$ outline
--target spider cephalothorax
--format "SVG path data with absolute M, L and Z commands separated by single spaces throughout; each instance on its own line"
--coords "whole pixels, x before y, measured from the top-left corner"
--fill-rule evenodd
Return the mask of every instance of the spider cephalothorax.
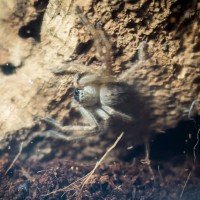
M 94 106 L 98 104 L 99 102 L 99 87 L 94 85 L 89 85 L 87 86 L 86 86 L 81 89 L 75 88 L 74 91 L 74 100 L 78 101 L 77 102 L 82 104 L 82 105 L 87 107 L 87 106 L 91 107 L 89 106 Z

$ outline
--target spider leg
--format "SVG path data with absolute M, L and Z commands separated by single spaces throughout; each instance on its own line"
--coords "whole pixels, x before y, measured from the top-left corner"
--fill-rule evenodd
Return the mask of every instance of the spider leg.
M 70 62 L 65 64 L 63 64 L 65 65 L 61 67 L 54 69 L 56 68 L 51 68 L 50 71 L 55 74 L 62 74 L 67 72 L 68 73 L 73 73 L 80 72 L 80 73 L 84 72 L 92 74 L 96 73 L 97 75 L 99 72 L 97 67 L 97 70 L 93 70 L 95 69 L 90 65 L 90 67 L 89 67 L 86 65 L 76 62 Z
M 76 125 L 64 126 L 55 120 L 51 118 L 47 117 L 43 118 L 41 118 L 41 121 L 45 121 L 46 123 L 50 124 L 56 128 L 63 132 L 69 132 L 74 131 L 87 130 L 89 131 L 90 130 L 94 127 L 95 129 L 95 126 L 85 125 L 87 126 Z
M 92 113 L 79 104 L 79 106 L 78 108 L 80 112 L 83 117 L 87 121 L 89 125 L 76 125 L 64 126 L 55 120 L 49 117 L 41 118 L 41 120 L 46 122 L 47 123 L 52 125 L 58 129 L 59 131 L 66 132 L 76 132 L 79 134 L 75 134 L 70 136 L 65 136 L 64 134 L 57 131 L 51 130 L 45 131 L 40 134 L 43 136 L 48 136 L 52 135 L 53 137 L 62 138 L 66 140 L 70 140 L 82 138 L 99 131 L 99 125 Z
M 155 65 L 157 63 L 151 58 L 151 54 L 149 54 L 148 49 L 148 44 L 144 41 L 140 42 L 140 43 L 138 47 L 138 60 L 134 63 L 132 63 L 129 69 L 128 69 L 118 77 L 118 81 L 121 81 L 119 82 L 126 80 L 127 84 L 129 82 L 128 79 L 131 78 L 131 81 L 133 76 L 138 69 L 142 69 L 142 68 L 147 66 L 147 67 L 151 65 Z M 132 84 L 132 80 L 131 83 L 129 84 Z
M 85 134 L 77 135 L 72 135 L 68 136 L 60 132 L 53 130 L 48 130 L 43 132 L 42 133 L 41 131 L 40 136 L 45 137 L 53 137 L 57 139 L 62 139 L 68 141 L 70 141 L 84 138 L 85 136 L 86 138 Z
M 132 117 L 121 112 L 117 111 L 109 106 L 105 105 L 102 105 L 102 110 L 103 110 L 107 113 L 112 116 L 120 117 L 121 118 L 125 121 L 133 121 L 133 118 Z
M 153 170 L 151 166 L 150 153 L 150 149 L 149 142 L 146 141 L 145 144 L 145 158 L 141 160 L 141 163 L 148 166 L 149 171 L 152 177 L 150 178 L 153 180 L 155 180 L 155 176 Z
M 100 83 L 98 84 L 107 83 L 111 83 L 115 82 L 114 78 L 110 76 L 93 75 L 92 75 L 87 75 L 81 78 L 80 79 L 78 82 L 78 84 L 80 88 L 92 83 Z
M 91 24 L 87 18 L 83 13 L 79 6 L 76 6 L 76 12 L 80 20 L 85 27 L 86 25 L 86 27 L 90 33 L 91 33 L 95 43 L 95 46 L 99 55 L 100 60 L 105 62 L 106 68 L 105 70 L 107 74 L 110 74 L 111 72 L 111 66 L 112 50 L 112 46 L 109 41 L 105 33 L 102 29 L 99 23 L 97 27 L 95 27 Z
M 97 111 L 96 112 L 99 117 L 105 121 L 107 121 L 110 117 L 110 115 L 108 114 L 103 110 L 99 108 L 95 110 Z

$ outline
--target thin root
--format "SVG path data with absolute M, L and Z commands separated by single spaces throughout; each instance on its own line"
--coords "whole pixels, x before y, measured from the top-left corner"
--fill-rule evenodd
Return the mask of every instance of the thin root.
M 191 175 L 191 170 L 188 175 L 187 179 L 184 185 L 180 195 L 179 200 L 181 200 L 186 187 Z
M 195 164 L 196 160 L 196 149 L 199 143 L 199 139 L 200 129 L 200 127 L 197 133 L 197 141 L 193 148 L 194 162 Z

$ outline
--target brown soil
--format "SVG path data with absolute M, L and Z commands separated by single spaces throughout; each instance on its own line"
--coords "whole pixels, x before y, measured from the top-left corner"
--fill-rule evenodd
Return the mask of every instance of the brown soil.
M 0 164 L 0 199 L 4 200 L 9 199 L 24 200 L 37 199 L 84 199 L 152 199 L 150 200 L 173 199 L 196 200 L 200 198 L 200 183 L 199 144 L 194 148 L 195 144 L 198 144 L 195 138 L 191 139 L 188 133 L 195 134 L 196 129 L 193 122 L 182 122 L 176 129 L 167 130 L 167 134 L 158 136 L 151 144 L 151 167 L 153 174 L 147 165 L 141 164 L 140 161 L 144 155 L 142 146 L 129 151 L 125 157 L 116 157 L 116 162 L 109 160 L 109 155 L 105 162 L 101 164 L 92 176 L 88 183 L 82 188 L 81 181 L 77 181 L 91 171 L 97 162 L 97 158 L 92 157 L 83 157 L 82 153 L 85 145 L 88 144 L 78 140 L 77 145 L 51 139 L 40 139 L 33 141 L 23 149 L 19 157 L 10 170 L 5 175 L 6 171 L 14 159 L 18 151 L 11 142 L 12 149 L 8 149 L 1 153 Z M 53 147 L 55 150 L 48 151 L 48 148 L 43 146 L 38 149 L 38 145 L 44 143 L 45 145 L 48 141 L 54 143 Z M 75 181 L 77 183 L 67 189 L 59 190 L 68 186 Z M 81 154 L 81 161 L 77 162 L 78 158 L 77 154 Z M 93 147 L 93 151 L 96 151 L 98 157 L 98 148 Z M 46 156 L 37 156 L 46 151 Z M 117 151 L 119 144 L 112 152 Z M 182 132 L 182 136 L 176 133 Z M 55 192 L 52 194 L 48 193 Z
M 155 178 L 153 181 L 147 166 L 138 163 L 138 162 L 130 164 L 121 162 L 108 165 L 102 165 L 91 178 L 88 184 L 80 191 L 81 183 L 79 182 L 70 190 L 64 190 L 45 196 L 49 193 L 56 190 L 61 189 L 74 182 L 88 173 L 92 169 L 92 165 L 81 165 L 75 162 L 63 159 L 55 159 L 50 162 L 44 162 L 40 163 L 36 162 L 25 162 L 20 159 L 16 162 L 13 168 L 5 175 L 4 175 L 6 168 L 9 164 L 8 157 L 9 157 L 7 153 L 0 161 L 0 173 L 1 177 L 0 186 L 0 199 L 11 199 L 20 200 L 24 199 L 28 200 L 33 199 L 80 199 L 146 199 L 166 199 L 173 200 L 181 198 L 181 194 L 183 191 L 182 199 L 189 200 L 196 200 L 200 198 L 200 181 L 199 168 L 194 170 L 189 164 L 184 164 L 180 167 L 180 161 L 177 167 L 177 162 L 153 162 L 152 166 L 153 166 Z M 183 189 L 185 184 L 187 186 Z

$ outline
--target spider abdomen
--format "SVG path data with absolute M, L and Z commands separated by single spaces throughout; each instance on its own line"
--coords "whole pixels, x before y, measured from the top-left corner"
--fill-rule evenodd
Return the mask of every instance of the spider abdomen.
M 123 91 L 123 87 L 120 87 L 120 85 L 114 84 L 109 84 L 107 85 L 101 85 L 100 90 L 100 98 L 101 104 L 106 105 L 112 106 L 117 105 L 121 103 L 123 97 L 122 97 L 124 93 Z

